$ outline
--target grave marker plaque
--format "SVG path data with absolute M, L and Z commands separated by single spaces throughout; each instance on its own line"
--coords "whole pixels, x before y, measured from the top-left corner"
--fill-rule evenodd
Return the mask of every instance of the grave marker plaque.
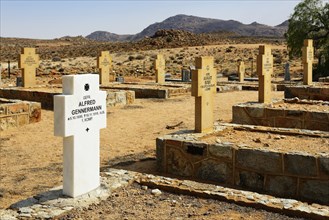
M 97 66 L 100 70 L 100 76 L 99 74 L 100 80 L 100 84 L 104 84 L 109 83 L 110 79 L 112 81 L 114 81 L 114 77 L 112 73 L 111 75 L 110 73 L 112 69 L 112 59 L 109 52 L 107 51 L 101 51 L 101 53 L 99 57 L 97 59 Z
M 99 91 L 99 76 L 91 74 L 83 74 L 85 75 L 63 76 L 63 94 L 54 96 L 54 135 L 63 137 L 63 158 L 64 162 L 63 171 L 63 194 L 74 197 L 87 193 L 97 188 L 100 184 L 100 178 L 99 174 L 100 164 L 99 154 L 100 136 L 100 129 L 106 127 L 106 91 Z
M 263 45 L 259 46 L 259 54 L 257 57 L 257 70 L 259 81 L 259 102 L 264 103 L 270 103 L 271 101 L 271 76 L 273 73 L 273 56 L 271 53 L 271 47 L 267 45 Z
M 154 63 L 155 70 L 156 72 L 156 83 L 163 84 L 165 83 L 165 60 L 163 55 L 162 54 L 158 54 L 156 59 Z
M 20 54 L 18 65 L 21 70 L 22 68 L 22 77 L 23 87 L 32 87 L 36 85 L 36 69 L 39 65 L 39 55 L 35 53 L 36 49 L 34 48 L 22 48 L 22 54 Z
M 304 40 L 304 46 L 302 49 L 303 68 L 303 81 L 304 85 L 311 85 L 312 83 L 312 68 L 314 57 L 314 51 L 313 44 L 313 40 L 309 39 L 305 39 L 307 40 Z
M 213 130 L 214 116 L 213 117 L 214 103 L 214 95 L 216 92 L 216 71 L 213 67 L 214 62 L 213 57 L 200 57 L 195 59 L 196 65 L 196 70 L 192 70 L 192 94 L 195 98 L 195 131 L 201 133 L 209 132 Z
M 238 64 L 238 74 L 239 82 L 243 82 L 244 80 L 245 70 L 245 66 L 243 61 L 240 61 Z
M 184 69 L 182 69 L 181 75 L 182 73 L 181 77 L 181 81 L 184 82 L 190 82 L 191 80 L 191 75 L 190 70 Z

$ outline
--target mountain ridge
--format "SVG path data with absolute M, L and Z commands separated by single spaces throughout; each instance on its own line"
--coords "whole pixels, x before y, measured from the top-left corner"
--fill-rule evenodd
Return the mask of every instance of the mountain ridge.
M 119 41 L 136 41 L 144 38 L 153 36 L 158 30 L 167 30 L 171 29 L 178 30 L 182 30 L 197 34 L 205 33 L 209 33 L 221 31 L 232 32 L 238 35 L 243 36 L 252 36 L 275 37 L 282 37 L 288 28 L 288 20 L 287 20 L 276 26 L 270 26 L 254 22 L 250 24 L 244 24 L 238 21 L 232 20 L 225 20 L 210 18 L 206 18 L 190 15 L 179 14 L 174 16 L 169 17 L 161 22 L 157 22 L 150 25 L 144 29 L 140 32 L 134 35 L 122 35 L 109 32 L 105 31 L 96 31 L 86 36 L 87 39 L 106 42 L 110 41 L 114 42 Z

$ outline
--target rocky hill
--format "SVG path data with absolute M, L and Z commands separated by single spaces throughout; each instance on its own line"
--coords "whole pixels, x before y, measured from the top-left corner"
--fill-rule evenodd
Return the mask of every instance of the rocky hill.
M 168 18 L 161 22 L 152 24 L 146 28 L 141 32 L 135 35 L 119 35 L 107 32 L 102 31 L 98 31 L 86 36 L 86 38 L 95 40 L 100 41 L 122 41 L 139 40 L 145 37 L 149 37 L 154 35 L 158 30 L 166 30 L 171 29 L 178 30 L 182 30 L 198 34 L 203 33 L 222 32 L 222 31 L 235 33 L 241 36 L 251 36 L 274 37 L 282 37 L 287 30 L 288 26 L 288 20 L 279 25 L 274 27 L 261 24 L 254 22 L 247 25 L 237 21 L 231 20 L 225 20 L 205 18 L 193 16 L 183 15 L 177 15 Z
M 134 36 L 135 35 L 120 35 L 112 33 L 105 31 L 96 31 L 85 37 L 88 39 L 105 42 L 109 41 L 113 42 L 122 41 L 127 41 L 131 40 Z

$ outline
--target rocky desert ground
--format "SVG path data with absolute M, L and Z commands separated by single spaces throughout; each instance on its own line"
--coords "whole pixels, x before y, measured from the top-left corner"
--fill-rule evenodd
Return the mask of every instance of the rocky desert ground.
M 219 73 L 227 75 L 237 72 L 237 61 L 242 60 L 245 62 L 247 76 L 255 76 L 256 72 L 256 59 L 259 44 L 271 44 L 274 58 L 274 71 L 277 76 L 283 76 L 284 72 L 284 65 L 289 61 L 292 74 L 298 77 L 302 72 L 302 68 L 301 61 L 297 59 L 289 60 L 287 47 L 283 39 L 259 38 L 228 37 L 227 34 L 202 34 L 198 35 L 183 31 L 165 30 L 157 32 L 152 38 L 146 38 L 140 41 L 125 43 L 108 43 L 92 41 L 81 37 L 56 39 L 51 41 L 47 40 L 37 40 L 1 38 L 1 52 L 0 56 L 3 78 L 5 77 L 5 71 L 8 65 L 8 61 L 11 61 L 12 75 L 19 75 L 20 71 L 17 64 L 18 56 L 22 47 L 36 47 L 41 60 L 41 64 L 36 73 L 41 76 L 49 76 L 80 73 L 87 72 L 98 72 L 96 65 L 96 58 L 102 50 L 109 50 L 113 58 L 113 70 L 117 75 L 132 76 L 154 76 L 153 64 L 156 54 L 160 53 L 164 54 L 166 61 L 166 72 L 174 76 L 179 76 L 183 68 L 187 69 L 194 64 L 194 58 L 198 56 L 214 56 L 215 66 Z
M 1 50 L 2 82 L 4 87 L 15 85 L 16 76 L 22 75 L 17 65 L 17 60 L 21 47 L 36 47 L 41 59 L 40 66 L 37 70 L 37 80 L 39 85 L 48 85 L 59 82 L 62 75 L 90 72 L 98 72 L 96 65 L 96 57 L 101 50 L 109 50 L 113 58 L 113 70 L 116 74 L 125 76 L 125 82 L 147 82 L 154 81 L 153 61 L 156 54 L 163 53 L 166 59 L 166 72 L 171 74 L 174 78 L 180 78 L 181 69 L 190 67 L 197 56 L 214 56 L 216 69 L 225 76 L 236 72 L 238 59 L 245 61 L 247 76 L 255 77 L 257 48 L 260 43 L 271 43 L 274 57 L 274 74 L 280 81 L 284 72 L 284 64 L 289 60 L 285 42 L 281 39 L 262 39 L 230 38 L 221 34 L 204 36 L 194 35 L 181 31 L 166 31 L 155 36 L 135 43 L 98 43 L 80 37 L 51 40 L 37 40 L 1 38 Z M 155 138 L 182 129 L 192 130 L 194 126 L 194 97 L 187 95 L 166 100 L 150 99 L 136 99 L 134 104 L 123 107 L 107 108 L 107 128 L 101 131 L 101 170 L 110 167 L 116 167 L 120 161 L 134 161 L 149 157 L 147 162 L 128 168 L 141 172 L 157 174 L 155 163 Z M 5 209 L 14 203 L 62 184 L 62 139 L 53 135 L 53 111 L 42 110 L 42 120 L 38 123 L 1 131 L 0 136 L 0 208 Z M 77 210 L 58 217 L 58 219 L 204 219 L 296 219 L 279 213 L 274 213 L 220 201 L 164 192 L 161 196 L 153 196 L 149 189 L 143 189 L 137 183 L 119 190 L 107 200 L 98 205 L 94 205 L 87 209 Z M 232 122 L 232 104 L 257 100 L 258 95 L 256 91 L 235 91 L 237 92 L 217 93 L 215 97 L 215 121 Z M 300 59 L 290 60 L 293 77 L 299 78 L 302 72 Z M 274 92 L 274 98 L 283 98 L 283 92 Z M 11 77 L 8 78 L 8 65 L 7 61 L 11 62 Z M 168 130 L 166 125 L 174 125 L 181 124 L 173 130 Z M 258 138 L 249 136 L 251 142 Z M 311 144 L 324 144 L 323 140 L 319 142 Z M 246 138 L 240 134 L 241 139 Z

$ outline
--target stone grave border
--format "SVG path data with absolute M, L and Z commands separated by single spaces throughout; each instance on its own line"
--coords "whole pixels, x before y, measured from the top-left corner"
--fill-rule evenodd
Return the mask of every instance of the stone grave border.
M 197 182 L 189 180 L 183 180 L 161 176 L 140 173 L 119 169 L 110 168 L 102 171 L 101 186 L 94 191 L 76 198 L 72 198 L 66 197 L 61 194 L 61 187 L 57 187 L 45 192 L 23 200 L 11 205 L 9 209 L 0 209 L 0 219 L 34 219 L 38 218 L 43 219 L 48 219 L 56 217 L 66 213 L 74 209 L 80 209 L 87 208 L 93 204 L 98 204 L 102 201 L 106 200 L 113 193 L 118 189 L 126 187 L 135 182 L 143 186 L 146 186 L 177 194 L 181 194 L 235 203 L 239 205 L 261 209 L 269 211 L 282 213 L 290 216 L 317 219 L 329 218 L 329 206 L 316 204 L 310 204 L 292 199 L 280 198 L 254 192 L 234 189 L 216 185 Z
M 232 106 L 233 121 L 231 122 L 239 124 L 245 124 L 267 126 L 271 127 L 292 128 L 315 130 L 325 131 L 329 132 L 329 112 L 316 111 L 298 110 L 293 110 L 282 108 L 274 108 L 270 106 L 273 105 L 277 105 L 285 103 L 290 103 L 303 105 L 322 104 L 326 104 L 326 102 L 313 101 L 307 100 L 285 99 L 283 100 L 273 101 L 270 105 L 256 102 L 243 103 Z
M 310 86 L 306 85 L 294 86 L 286 86 L 284 92 L 285 99 L 286 98 L 292 98 L 297 97 L 300 99 L 318 100 L 329 101 L 329 83 L 321 83 Z
M 216 123 L 214 132 L 203 134 L 190 133 L 192 131 L 184 131 L 158 138 L 156 141 L 157 166 L 160 172 L 196 179 L 202 181 L 209 181 L 251 191 L 269 194 L 283 198 L 294 198 L 303 201 L 324 204 L 329 204 L 329 193 L 327 189 L 329 182 L 329 154 L 321 153 L 314 155 L 298 152 L 288 153 L 265 149 L 251 149 L 246 146 L 225 142 L 226 143 L 208 144 L 198 140 L 204 136 L 217 133 L 228 127 L 235 127 L 244 128 L 251 131 L 274 131 L 286 134 L 292 133 L 307 136 L 313 135 L 326 138 L 329 138 L 328 132 L 311 131 L 305 132 L 295 129 L 287 129 L 271 128 L 256 126 L 246 126 L 234 124 L 224 124 Z
M 101 85 L 100 88 L 103 89 L 114 89 L 125 90 L 130 90 L 135 92 L 135 98 L 151 98 L 166 99 L 170 98 L 184 95 L 192 93 L 191 92 L 191 86 L 187 84 L 181 84 L 183 85 L 175 84 L 167 84 L 169 85 L 164 84 L 160 85 L 153 83 L 116 83 L 112 85 Z
M 35 90 L 32 88 L 26 89 L 14 87 L 12 88 L 0 88 L 0 97 L 10 99 L 17 99 L 36 102 L 40 102 L 42 109 L 53 110 L 53 96 L 61 94 L 57 92 L 47 92 Z M 134 91 L 125 91 L 117 89 L 102 89 L 107 91 L 107 106 L 124 106 L 128 104 L 133 104 L 135 99 Z M 47 87 L 36 87 L 39 88 L 47 88 Z M 48 87 L 53 89 L 55 87 Z M 60 86 L 56 88 L 61 88 Z
M 0 98 L 0 131 L 5 130 L 9 128 L 15 127 L 19 127 L 27 124 L 34 123 L 41 121 L 41 107 L 40 103 L 35 102 L 31 102 L 14 99 L 8 99 Z

